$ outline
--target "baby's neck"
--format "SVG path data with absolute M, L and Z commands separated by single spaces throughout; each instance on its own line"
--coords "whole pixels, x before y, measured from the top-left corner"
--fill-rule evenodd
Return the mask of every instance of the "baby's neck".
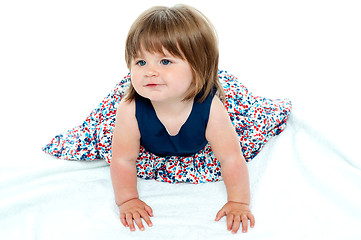
M 194 99 L 191 99 L 191 100 L 174 103 L 173 104 L 169 102 L 168 103 L 152 102 L 152 104 L 158 118 L 167 130 L 170 135 L 177 135 L 183 125 L 187 120 L 192 112 Z
M 152 105 L 156 112 L 163 115 L 178 115 L 183 113 L 184 112 L 190 112 L 189 110 L 193 109 L 192 108 L 194 99 L 189 99 L 191 100 L 179 101 L 160 101 L 162 102 L 156 101 L 151 101 Z

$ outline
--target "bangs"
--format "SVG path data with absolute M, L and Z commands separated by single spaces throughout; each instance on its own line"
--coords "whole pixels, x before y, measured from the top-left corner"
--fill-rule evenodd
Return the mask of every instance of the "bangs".
M 164 49 L 174 56 L 182 59 L 186 59 L 183 52 L 180 48 L 185 45 L 189 45 L 184 42 L 186 34 L 187 22 L 184 16 L 165 7 L 155 7 L 144 15 L 141 15 L 133 25 L 130 30 L 128 36 L 126 50 L 126 60 L 129 68 L 131 60 L 132 60 L 140 55 L 141 51 L 147 51 L 151 53 L 161 53 L 165 56 Z M 157 11 L 157 15 L 153 13 Z
M 164 51 L 165 50 L 169 52 L 170 54 L 174 56 L 182 59 L 185 60 L 184 54 L 182 52 L 179 48 L 179 45 L 177 39 L 169 37 L 173 35 L 171 34 L 167 36 L 165 36 L 159 37 L 159 33 L 157 33 L 153 31 L 148 31 L 140 35 L 139 40 L 135 43 L 134 47 L 135 46 L 133 58 L 139 57 L 142 51 L 146 51 L 150 53 L 159 53 L 165 56 L 166 55 Z

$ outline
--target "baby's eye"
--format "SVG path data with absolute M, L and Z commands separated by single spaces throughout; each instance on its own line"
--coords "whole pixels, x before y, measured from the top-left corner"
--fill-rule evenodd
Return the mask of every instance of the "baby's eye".
M 168 65 L 172 62 L 171 61 L 166 59 L 162 59 L 161 62 L 163 65 Z
M 140 60 L 136 62 L 137 65 L 142 66 L 146 65 L 146 62 L 144 60 Z

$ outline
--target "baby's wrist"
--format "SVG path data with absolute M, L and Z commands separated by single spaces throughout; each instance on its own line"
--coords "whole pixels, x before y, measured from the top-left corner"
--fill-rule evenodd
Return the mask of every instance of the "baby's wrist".
M 133 192 L 133 193 L 125 191 L 126 192 L 123 192 L 122 196 L 118 198 L 116 198 L 116 202 L 115 200 L 117 206 L 120 206 L 129 201 L 135 199 L 139 199 L 139 196 L 137 192 Z
M 123 201 L 118 202 L 117 200 L 116 204 L 118 207 L 119 207 L 124 204 L 132 200 L 139 199 L 138 197 L 133 197 L 135 198 L 131 198 Z
M 226 202 L 231 203 L 235 203 L 244 205 L 249 206 L 250 205 L 249 202 L 237 200 L 229 200 Z

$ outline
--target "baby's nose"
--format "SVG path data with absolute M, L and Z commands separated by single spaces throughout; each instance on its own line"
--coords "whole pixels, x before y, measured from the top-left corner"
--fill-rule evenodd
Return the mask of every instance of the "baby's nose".
M 147 68 L 145 73 L 147 77 L 154 77 L 159 75 L 159 72 L 155 66 L 151 65 L 147 65 Z

